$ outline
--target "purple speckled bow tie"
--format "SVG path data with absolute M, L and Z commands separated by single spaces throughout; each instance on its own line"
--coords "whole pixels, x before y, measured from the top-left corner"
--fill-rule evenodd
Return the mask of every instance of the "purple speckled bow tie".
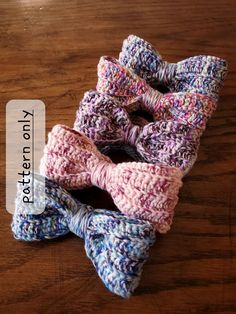
M 193 92 L 207 95 L 217 100 L 219 95 L 219 90 L 222 85 L 227 73 L 227 62 L 220 58 L 213 56 L 208 56 L 202 55 L 191 57 L 177 63 L 170 63 L 163 61 L 160 55 L 153 47 L 150 43 L 134 35 L 130 35 L 127 39 L 124 40 L 121 52 L 119 58 L 120 63 L 133 71 L 148 82 L 149 84 L 153 83 L 162 84 L 169 88 L 170 92 Z
M 93 140 L 95 144 L 101 147 L 114 144 L 128 144 L 135 147 L 142 160 L 151 163 L 162 163 L 166 165 L 174 166 L 179 168 L 186 173 L 192 166 L 196 159 L 199 143 L 200 133 L 195 129 L 175 121 L 159 121 L 148 124 L 142 127 L 132 123 L 125 109 L 120 105 L 118 100 L 95 91 L 88 91 L 84 96 L 77 111 L 76 119 L 74 125 L 74 129 L 80 131 Z

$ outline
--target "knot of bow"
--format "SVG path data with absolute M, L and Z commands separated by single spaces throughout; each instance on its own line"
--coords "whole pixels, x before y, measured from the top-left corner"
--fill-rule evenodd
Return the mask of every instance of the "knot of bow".
M 91 90 L 85 94 L 80 104 L 76 114 L 76 119 L 74 125 L 74 129 L 82 132 L 91 139 L 98 146 L 102 148 L 107 145 L 126 144 L 133 146 L 140 157 L 140 161 L 145 161 L 149 163 L 160 163 L 179 168 L 185 173 L 187 173 L 197 158 L 197 152 L 199 145 L 199 141 L 200 137 L 198 132 L 194 129 L 186 125 L 173 121 L 158 121 L 141 126 L 135 125 L 132 123 L 127 112 L 116 99 L 104 94 Z
M 41 161 L 40 169 L 40 173 L 45 176 L 54 181 L 66 189 L 80 189 L 94 185 L 107 191 L 111 196 L 115 204 L 120 211 L 130 217 L 147 220 L 153 223 L 159 232 L 166 232 L 170 227 L 174 213 L 174 208 L 178 199 L 178 193 L 182 183 L 182 172 L 177 168 L 159 164 L 150 164 L 138 162 L 129 162 L 117 164 L 113 164 L 109 158 L 100 153 L 93 142 L 82 133 L 65 126 L 56 125 L 48 135 L 48 142 L 44 150 L 44 155 Z
M 130 35 L 123 43 L 122 50 L 120 53 L 119 60 L 121 64 L 132 70 L 138 75 L 143 78 L 149 83 L 155 83 L 167 86 L 171 92 L 193 92 L 207 95 L 217 100 L 219 95 L 219 90 L 222 85 L 227 73 L 227 62 L 219 57 L 202 55 L 191 57 L 177 63 L 170 63 L 163 61 L 160 55 L 153 47 L 150 43 L 134 35 Z
M 149 248 L 155 241 L 155 232 L 151 224 L 142 220 L 128 218 L 121 213 L 102 209 L 95 209 L 81 203 L 75 199 L 65 190 L 53 182 L 39 175 L 34 174 L 34 183 L 39 189 L 43 179 L 45 179 L 45 193 L 40 197 L 35 199 L 36 205 L 41 203 L 43 197 L 45 202 L 45 209 L 43 213 L 37 215 L 27 213 L 27 206 L 22 200 L 22 185 L 18 185 L 15 211 L 13 216 L 12 229 L 14 235 L 16 239 L 28 241 L 42 240 L 55 238 L 70 232 L 72 232 L 85 240 L 85 250 L 88 257 L 92 262 L 106 287 L 111 291 L 123 297 L 129 297 L 138 285 L 142 270 L 143 265 L 148 257 Z
M 120 97 L 121 101 L 128 111 L 132 110 L 136 107 L 132 104 L 136 102 L 136 103 L 149 112 L 154 115 L 155 120 L 174 120 L 198 129 L 202 132 L 205 128 L 208 120 L 216 108 L 216 102 L 211 97 L 196 93 L 188 93 L 184 92 L 163 94 L 149 86 L 144 79 L 138 76 L 133 72 L 121 65 L 115 58 L 109 57 L 101 57 L 98 66 L 98 76 L 97 89 L 99 92 L 108 94 L 112 96 Z

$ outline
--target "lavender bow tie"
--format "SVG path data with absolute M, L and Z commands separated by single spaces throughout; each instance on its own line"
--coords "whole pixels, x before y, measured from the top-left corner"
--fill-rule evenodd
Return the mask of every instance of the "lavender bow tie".
M 95 91 L 88 91 L 84 96 L 77 111 L 76 119 L 74 125 L 74 129 L 80 131 L 93 140 L 95 144 L 101 147 L 112 144 L 128 144 L 135 147 L 142 160 L 151 163 L 159 163 L 180 168 L 185 173 L 189 171 L 196 159 L 200 136 L 198 131 L 183 124 L 172 121 L 159 121 L 148 124 L 142 127 L 132 123 L 125 109 L 121 106 L 117 100 L 107 95 L 101 94 Z
M 42 187 L 42 180 L 45 180 L 45 195 L 40 193 L 34 201 L 35 206 L 40 206 L 44 196 L 45 202 L 45 209 L 43 213 L 38 215 L 28 213 L 27 205 L 22 200 L 23 190 L 22 185 L 18 185 L 15 211 L 12 224 L 12 230 L 16 239 L 27 241 L 45 240 L 62 236 L 71 231 L 85 240 L 85 250 L 89 259 L 91 260 L 104 284 L 111 291 L 123 297 L 129 297 L 138 285 L 144 263 L 148 257 L 149 247 L 155 243 L 155 233 L 153 228 L 150 223 L 137 219 L 132 219 L 127 217 L 120 213 L 102 209 L 95 209 L 81 203 L 75 199 L 66 191 L 55 183 L 39 175 L 34 174 L 34 183 L 38 190 Z
M 144 40 L 134 35 L 130 35 L 123 43 L 123 46 L 119 58 L 120 63 L 133 71 L 138 75 L 143 78 L 149 83 L 156 83 L 166 85 L 171 92 L 193 92 L 207 95 L 217 100 L 219 95 L 219 90 L 222 85 L 227 73 L 227 62 L 219 57 L 200 55 L 186 59 L 177 63 L 170 63 L 163 61 L 160 55 L 153 47 L 153 46 Z

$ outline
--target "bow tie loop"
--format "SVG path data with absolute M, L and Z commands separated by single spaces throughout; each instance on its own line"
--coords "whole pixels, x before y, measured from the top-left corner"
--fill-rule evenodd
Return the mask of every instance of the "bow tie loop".
M 141 127 L 132 123 L 127 113 L 118 101 L 108 95 L 101 94 L 96 91 L 91 90 L 86 92 L 82 100 L 76 113 L 76 118 L 74 124 L 74 129 L 82 132 L 91 139 L 98 145 L 105 146 L 103 145 L 109 144 L 124 143 L 135 146 L 137 140 L 141 131 Z
M 154 163 L 160 162 L 166 165 L 176 167 L 182 170 L 184 174 L 188 173 L 196 160 L 200 141 L 199 132 L 183 124 L 172 121 L 157 121 L 159 122 L 150 123 L 144 126 L 142 131 L 136 143 L 136 149 L 144 161 Z
M 128 38 L 123 41 L 122 50 L 119 55 L 119 59 L 120 63 L 126 67 L 126 68 L 134 70 L 136 74 L 144 79 L 149 82 L 153 81 L 153 76 L 157 73 L 163 63 L 161 55 L 154 49 L 151 44 L 141 38 L 133 35 L 129 35 Z
M 163 84 L 167 84 L 171 83 L 174 78 L 176 72 L 177 66 L 175 63 L 170 63 L 163 61 L 161 56 L 155 49 L 152 45 L 140 38 L 131 34 L 123 43 L 122 50 L 119 55 L 119 62 L 123 65 L 129 69 L 135 70 L 134 72 L 148 82 L 157 81 Z
M 78 189 L 91 186 L 91 172 L 96 164 L 100 162 L 111 162 L 110 158 L 102 154 L 97 150 L 92 141 L 81 133 L 74 130 L 66 126 L 56 125 L 48 135 L 48 143 L 44 149 L 44 155 L 40 163 L 40 173 L 51 179 L 59 184 L 63 187 L 70 189 Z
M 145 81 L 137 76 L 137 75 L 129 71 L 118 62 L 115 58 L 111 57 L 104 56 L 100 58 L 98 65 L 98 76 L 97 89 L 99 92 L 103 92 L 113 96 L 132 97 L 136 97 L 141 95 L 145 93 L 148 87 Z

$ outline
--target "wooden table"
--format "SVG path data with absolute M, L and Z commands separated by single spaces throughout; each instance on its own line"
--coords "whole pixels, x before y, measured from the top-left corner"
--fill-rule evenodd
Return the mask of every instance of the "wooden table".
M 62 1 L 42 0 L 3 0 L 0 4 L 0 48 L 1 138 L 1 177 L 0 272 L 0 313 L 97 313 L 102 314 L 109 313 L 181 314 L 236 313 L 236 210 L 235 188 L 236 120 L 235 112 L 236 104 L 236 10 L 235 1 L 229 0 L 134 1 L 124 0 L 108 1 L 77 0 Z M 190 174 L 184 179 L 173 227 L 167 235 L 158 237 L 145 268 L 139 288 L 131 299 L 124 300 L 108 292 L 99 279 L 90 261 L 86 258 L 82 240 L 72 235 L 59 239 L 42 243 L 22 243 L 13 239 L 10 228 L 11 215 L 5 211 L 4 158 L 5 127 L 4 122 L 5 104 L 12 99 L 40 99 L 45 102 L 47 111 L 47 132 L 54 124 L 61 123 L 72 126 L 76 108 L 84 92 L 96 86 L 96 68 L 100 55 L 118 56 L 123 38 L 133 33 L 139 35 L 152 43 L 168 61 L 174 62 L 193 55 L 206 54 L 220 56 L 228 60 L 230 71 L 221 94 L 218 108 L 202 138 L 198 159 Z M 93 188 L 94 194 L 83 194 L 83 200 L 95 206 L 113 208 L 112 201 L 104 199 L 104 193 Z

